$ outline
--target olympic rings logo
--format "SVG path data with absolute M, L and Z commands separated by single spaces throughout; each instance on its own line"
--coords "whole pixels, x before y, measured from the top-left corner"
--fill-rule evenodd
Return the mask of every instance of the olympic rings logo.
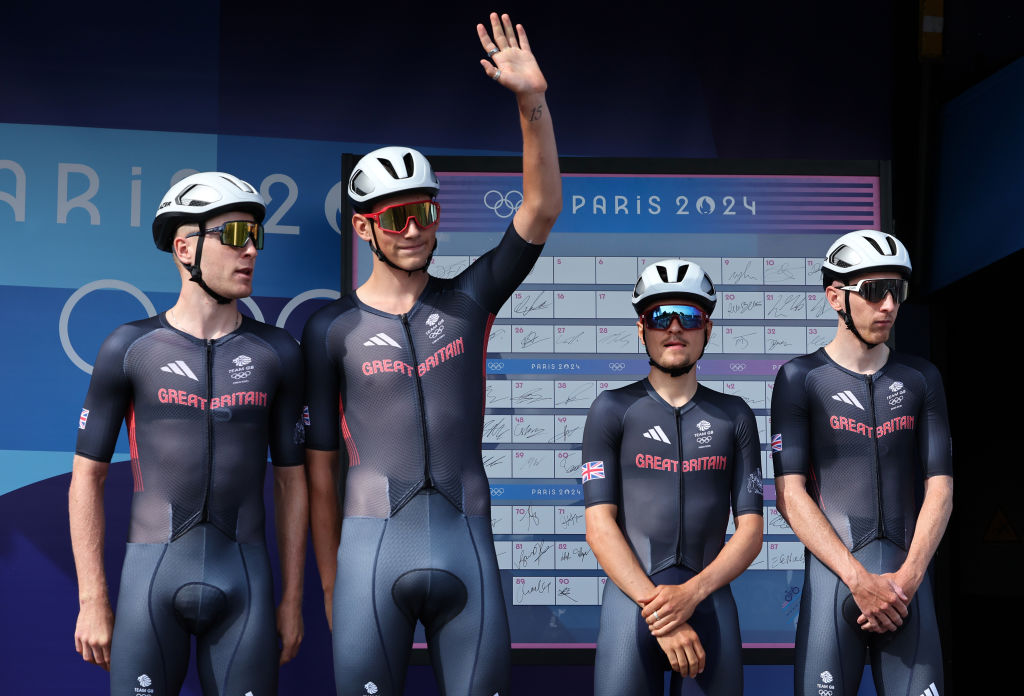
M 708 444 L 711 442 L 712 438 L 711 436 L 702 436 L 704 437 L 700 437 L 696 438 L 698 444 Z
M 608 365 L 610 370 L 614 372 L 620 372 L 624 370 L 627 365 L 623 362 L 613 362 Z
M 496 487 L 490 487 L 490 493 L 491 497 L 499 497 L 503 496 L 504 492 L 504 488 Z
M 491 371 L 498 371 L 504 369 L 504 363 L 497 361 L 489 361 L 487 364 L 487 369 Z
M 155 307 L 144 292 L 134 285 L 117 279 L 101 279 L 83 285 L 70 296 L 62 308 L 58 322 L 59 337 L 63 350 L 73 364 L 87 374 L 92 375 L 93 366 L 82 358 L 73 347 L 69 332 L 69 326 L 71 314 L 76 305 L 87 295 L 97 290 L 108 289 L 124 291 L 138 300 L 150 317 L 157 315 Z M 333 300 L 338 299 L 340 295 L 339 291 L 328 289 L 313 289 L 301 293 L 290 300 L 282 309 L 275 324 L 282 329 L 292 313 L 298 306 L 311 299 L 318 298 Z M 249 310 L 256 320 L 264 322 L 265 318 L 260 308 L 252 298 L 247 297 L 239 299 Z
M 734 372 L 741 372 L 745 370 L 748 364 L 745 363 L 730 363 L 729 369 Z
M 485 193 L 483 199 L 484 206 L 491 210 L 500 218 L 507 218 L 514 214 L 521 206 L 523 202 L 523 193 L 517 190 L 511 190 L 505 193 L 492 189 Z

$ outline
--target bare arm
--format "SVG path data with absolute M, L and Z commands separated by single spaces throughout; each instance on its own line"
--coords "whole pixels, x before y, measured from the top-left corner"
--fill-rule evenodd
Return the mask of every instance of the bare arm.
M 341 520 L 337 489 L 339 470 L 338 452 L 307 449 L 306 456 L 309 487 L 309 510 L 313 547 L 324 595 L 325 611 L 329 627 L 332 627 L 332 611 L 333 593 L 337 564 L 337 554 L 340 541 L 340 530 Z
M 69 495 L 70 534 L 79 588 L 80 609 L 75 628 L 75 647 L 85 661 L 110 669 L 110 650 L 113 626 L 113 618 L 103 564 L 103 551 L 105 527 L 103 490 L 109 467 L 108 463 L 96 461 L 77 455 L 74 459 Z
M 274 489 L 276 528 L 282 580 L 282 598 L 277 610 L 277 627 L 283 645 L 279 664 L 284 664 L 295 656 L 303 637 L 302 604 L 303 576 L 305 557 L 306 532 L 308 525 L 308 506 L 305 470 L 302 466 L 274 467 Z
M 649 625 L 654 636 L 666 635 L 688 620 L 699 603 L 740 575 L 757 556 L 761 549 L 763 534 L 763 517 L 759 514 L 742 514 L 736 520 L 736 531 L 712 562 L 693 578 L 681 585 L 660 585 L 656 587 L 656 594 L 646 602 L 642 613 Z M 658 612 L 658 618 L 654 618 L 654 612 Z
M 516 94 L 523 139 L 523 201 L 514 218 L 515 229 L 522 238 L 534 244 L 544 244 L 562 208 L 560 169 L 552 121 L 545 98 L 547 83 L 532 52 L 522 24 L 513 26 L 509 16 L 492 13 L 490 17 L 492 40 L 483 24 L 477 24 L 478 36 L 484 49 L 495 63 L 481 59 L 486 74 Z
M 616 521 L 617 506 L 610 504 L 598 504 L 586 508 L 586 538 L 602 568 L 619 589 L 634 601 L 641 605 L 655 593 L 655 586 L 640 565 Z M 669 660 L 672 669 L 686 676 L 694 677 L 704 669 L 706 655 L 695 631 L 686 622 L 681 622 L 677 627 L 656 639 Z
M 856 603 L 863 613 L 870 621 L 870 630 L 877 632 L 891 631 L 902 624 L 902 618 L 907 615 L 906 603 L 910 600 L 900 587 L 885 577 L 868 572 L 843 544 L 818 506 L 806 491 L 806 477 L 798 474 L 789 474 L 775 478 L 777 502 L 779 510 L 802 542 L 815 556 L 832 570 L 850 589 Z
M 586 540 L 593 551 L 601 566 L 611 580 L 628 596 L 638 604 L 655 594 L 655 586 L 640 565 L 616 521 L 617 505 L 601 504 L 587 507 L 585 515 L 586 527 Z

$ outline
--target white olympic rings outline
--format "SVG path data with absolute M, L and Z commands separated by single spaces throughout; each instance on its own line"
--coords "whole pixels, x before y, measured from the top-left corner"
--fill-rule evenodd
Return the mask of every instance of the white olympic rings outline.
M 488 191 L 484 194 L 483 201 L 484 206 L 491 210 L 500 218 L 507 218 L 514 214 L 521 206 L 523 202 L 523 193 L 514 189 L 504 193 L 493 189 Z M 517 197 L 518 201 L 514 202 L 511 200 Z M 493 198 L 497 195 L 497 199 Z
M 155 307 L 146 295 L 134 285 L 117 279 L 102 279 L 87 283 L 74 292 L 65 303 L 61 311 L 58 327 L 61 345 L 68 357 L 74 365 L 88 374 L 92 374 L 93 366 L 85 361 L 74 349 L 71 343 L 68 328 L 71 311 L 81 299 L 93 291 L 101 289 L 114 289 L 124 291 L 136 298 L 148 313 L 148 317 L 153 317 L 156 313 Z
M 62 348 L 73 364 L 87 374 L 91 375 L 94 367 L 84 360 L 73 347 L 69 333 L 69 322 L 72 311 L 79 301 L 95 290 L 110 289 L 123 291 L 135 297 L 147 312 L 148 317 L 156 316 L 157 312 L 154 305 L 143 291 L 131 283 L 115 279 L 102 279 L 87 283 L 75 291 L 65 303 L 61 311 L 58 326 L 59 335 Z M 305 291 L 294 297 L 283 307 L 275 325 L 282 329 L 292 313 L 301 304 L 310 299 L 320 298 L 334 300 L 341 296 L 337 290 L 322 288 Z M 240 300 L 251 312 L 254 318 L 261 322 L 265 321 L 263 313 L 255 301 L 249 296 Z
M 625 369 L 626 365 L 624 362 L 610 362 L 608 368 L 614 372 L 619 372 Z

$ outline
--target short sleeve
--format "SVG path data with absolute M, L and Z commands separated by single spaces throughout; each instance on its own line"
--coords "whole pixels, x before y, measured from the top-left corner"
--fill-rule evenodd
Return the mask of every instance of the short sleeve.
M 763 515 L 763 489 L 761 471 L 761 451 L 754 414 L 745 402 L 740 401 L 734 418 L 735 428 L 734 435 L 735 451 L 734 455 L 736 464 L 733 469 L 732 494 L 732 507 L 734 516 L 753 513 Z
M 281 377 L 270 415 L 270 449 L 272 463 L 276 466 L 296 466 L 304 463 L 304 406 L 303 363 L 299 347 L 291 337 L 282 331 L 280 339 L 274 343 L 281 362 Z
M 498 245 L 484 254 L 453 280 L 454 286 L 475 298 L 478 303 L 492 314 L 496 314 L 513 292 L 523 281 L 530 272 L 540 255 L 543 245 L 533 244 L 521 238 L 511 223 Z
M 125 356 L 137 334 L 130 325 L 124 325 L 115 330 L 102 344 L 94 365 L 89 387 L 79 420 L 79 429 L 76 444 L 76 454 L 96 461 L 109 462 L 113 455 L 121 425 L 126 416 L 132 401 L 133 392 L 131 382 L 125 371 Z
M 587 417 L 583 436 L 581 476 L 586 507 L 607 503 L 621 506 L 621 481 L 619 469 L 619 457 L 622 435 L 622 427 L 621 416 L 608 392 L 604 392 L 593 402 Z
M 308 423 L 305 423 L 306 447 L 317 450 L 332 451 L 339 449 L 340 406 L 339 401 L 339 367 L 328 351 L 327 332 L 337 315 L 335 302 L 313 313 L 304 328 L 302 338 L 302 353 L 304 368 Z
M 811 448 L 807 398 L 805 386 L 806 371 L 800 369 L 791 361 L 782 367 L 775 380 L 771 406 L 771 449 L 775 476 L 779 477 L 788 474 L 808 475 L 810 468 L 810 460 Z

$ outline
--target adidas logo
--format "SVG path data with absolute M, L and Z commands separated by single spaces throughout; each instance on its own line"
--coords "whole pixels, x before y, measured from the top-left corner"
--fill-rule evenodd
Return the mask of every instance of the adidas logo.
M 856 407 L 861 410 L 865 410 L 854 394 L 851 391 L 847 390 L 831 396 L 835 400 L 840 401 Z
M 642 435 L 646 438 L 656 440 L 667 444 L 671 444 L 670 440 L 660 426 L 654 426 Z
M 934 682 L 933 682 L 922 692 L 921 696 L 939 696 L 939 692 Z
M 390 337 L 385 333 L 381 332 L 373 336 L 367 341 L 362 344 L 365 346 L 374 346 L 372 345 L 382 346 L 389 345 L 395 347 L 401 347 L 400 344 Z
M 187 377 L 195 381 L 199 381 L 197 377 L 183 360 L 177 360 L 166 365 L 160 368 L 163 372 L 173 373 L 178 375 Z

